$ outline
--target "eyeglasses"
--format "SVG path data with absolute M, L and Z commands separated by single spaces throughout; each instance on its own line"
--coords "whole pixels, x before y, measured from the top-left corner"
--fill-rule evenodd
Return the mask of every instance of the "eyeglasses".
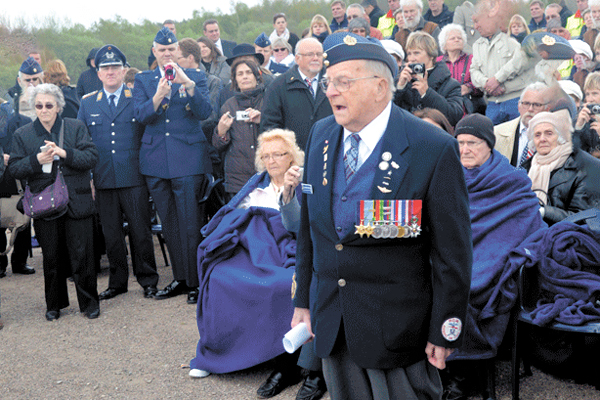
M 323 90 L 323 91 L 327 91 L 330 84 L 332 84 L 338 92 L 342 93 L 347 91 L 350 89 L 352 82 L 359 80 L 377 78 L 381 78 L 378 76 L 372 76 L 363 77 L 355 78 L 351 78 L 341 77 L 333 79 L 328 79 L 330 78 L 325 77 L 320 80 L 320 84 Z
M 310 58 L 314 58 L 316 55 L 319 59 L 320 58 L 322 57 L 324 53 L 322 52 L 310 52 L 306 53 L 296 53 L 299 55 L 304 56 Z
M 269 160 L 271 157 L 274 161 L 278 161 L 281 160 L 284 156 L 288 154 L 287 152 L 282 153 L 276 152 L 278 153 L 266 154 L 262 155 L 261 158 L 262 161 L 265 162 Z
M 533 109 L 538 109 L 538 110 L 547 105 L 547 103 L 535 103 L 523 101 L 521 101 L 520 104 L 527 109 L 531 107 L 535 108 Z
M 273 52 L 280 52 L 285 51 L 288 49 L 286 48 L 276 48 L 278 49 L 273 49 Z
M 483 143 L 485 142 L 483 141 L 458 141 L 459 148 L 460 147 L 466 147 L 472 149 L 477 147 Z
M 46 103 L 45 105 L 40 103 L 35 104 L 35 106 L 36 110 L 42 110 L 44 107 L 49 110 L 53 109 L 55 106 L 55 104 L 51 103 Z

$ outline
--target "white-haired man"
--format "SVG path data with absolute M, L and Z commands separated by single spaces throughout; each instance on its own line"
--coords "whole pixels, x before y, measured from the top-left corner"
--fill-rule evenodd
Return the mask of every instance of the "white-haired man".
M 436 23 L 425 20 L 422 15 L 423 7 L 422 0 L 401 0 L 400 4 L 402 11 L 404 22 L 404 27 L 397 32 L 394 38 L 405 49 L 408 37 L 412 32 L 419 31 L 423 31 L 431 35 L 437 40 L 440 32 L 440 28 Z

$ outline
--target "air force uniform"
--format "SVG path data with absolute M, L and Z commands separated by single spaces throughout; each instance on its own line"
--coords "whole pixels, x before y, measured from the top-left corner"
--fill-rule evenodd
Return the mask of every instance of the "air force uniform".
M 149 195 L 144 179 L 139 170 L 139 158 L 140 142 L 143 129 L 134 116 L 133 94 L 124 84 L 112 94 L 103 89 L 89 94 L 82 98 L 78 118 L 85 123 L 99 152 L 99 160 L 94 169 L 94 183 L 96 191 L 96 201 L 103 229 L 110 266 L 109 290 L 127 291 L 128 276 L 127 255 L 123 229 L 123 213 L 128 222 L 133 258 L 132 262 L 135 275 L 141 287 L 156 287 L 158 281 L 150 223 Z M 112 65 L 124 65 L 126 61 L 125 56 L 113 45 L 106 45 L 98 51 L 95 60 L 97 68 Z M 115 106 L 110 105 L 111 100 Z
M 189 95 L 184 84 L 172 83 L 170 95 L 165 97 L 155 112 L 152 98 L 165 71 L 159 66 L 155 70 L 141 72 L 136 76 L 133 94 L 134 100 L 135 118 L 146 127 L 141 140 L 140 159 L 140 171 L 145 177 L 148 188 L 155 203 L 163 224 L 163 231 L 172 261 L 174 280 L 178 282 L 186 282 L 188 287 L 198 287 L 198 278 L 196 266 L 196 251 L 201 238 L 200 233 L 203 217 L 198 201 L 203 197 L 205 175 L 212 172 L 211 160 L 208 153 L 209 145 L 201 127 L 201 121 L 209 117 L 212 111 L 204 71 L 184 68 L 184 72 L 195 84 L 193 96 Z M 155 42 L 164 45 L 176 43 L 178 39 L 165 27 L 156 35 Z

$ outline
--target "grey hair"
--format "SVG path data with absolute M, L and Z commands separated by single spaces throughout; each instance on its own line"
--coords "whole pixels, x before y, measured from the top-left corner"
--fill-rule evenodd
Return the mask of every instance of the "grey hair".
M 534 82 L 525 87 L 522 92 L 519 100 L 521 101 L 523 98 L 526 92 L 541 92 L 549 88 L 545 83 L 541 82 Z
M 50 95 L 54 97 L 57 103 L 59 110 L 59 114 L 64 108 L 66 103 L 65 102 L 63 93 L 61 89 L 57 86 L 53 84 L 48 83 L 44 83 L 31 88 L 31 96 L 29 100 L 31 108 L 34 109 L 35 105 L 36 97 L 41 94 L 42 95 Z
M 285 129 L 276 128 L 263 132 L 257 139 L 257 150 L 255 154 L 255 166 L 257 171 L 260 172 L 264 171 L 266 167 L 262 159 L 263 153 L 263 145 L 274 140 L 280 140 L 284 142 L 292 158 L 292 165 L 296 165 L 302 167 L 304 162 L 304 153 L 297 144 L 296 140 L 296 136 L 293 131 Z
M 44 72 L 42 71 L 41 71 L 38 73 L 31 75 L 26 74 L 22 73 L 19 69 L 18 74 L 18 78 L 22 78 L 24 74 L 25 75 L 31 76 L 36 75 L 40 74 L 42 77 Z
M 313 37 L 309 37 L 301 39 L 297 42 L 295 48 L 295 52 L 293 53 L 297 54 L 299 53 L 299 49 L 301 44 L 306 42 L 308 41 L 312 41 L 318 44 L 322 47 L 322 46 L 321 42 L 317 39 Z M 277 41 L 278 40 L 274 41 L 277 42 Z M 291 53 L 291 48 L 290 51 Z
M 289 54 L 293 53 L 292 52 L 292 47 L 285 39 L 279 38 L 274 41 L 273 41 L 271 45 L 273 50 L 274 49 L 279 46 L 284 47 L 288 50 Z
M 354 8 L 357 9 L 364 15 L 366 12 L 364 8 L 361 4 L 355 3 L 353 3 L 347 7 L 347 14 L 350 8 Z
M 418 8 L 422 11 L 424 6 L 422 0 L 401 0 L 400 3 L 400 8 L 404 9 L 405 6 L 412 4 L 416 4 Z
M 348 29 L 350 32 L 354 29 L 359 28 L 364 28 L 365 30 L 366 36 L 370 36 L 370 25 L 369 21 L 368 21 L 363 18 L 356 18 L 351 20 L 348 24 Z
M 600 0 L 588 0 L 588 9 L 591 9 L 592 6 L 596 6 L 596 7 L 600 6 Z
M 380 61 L 372 60 L 364 60 L 365 64 L 365 68 L 371 71 L 375 75 L 385 79 L 388 83 L 389 95 L 388 101 L 392 100 L 396 88 L 391 70 L 386 64 Z
M 545 13 L 548 9 L 553 8 L 557 9 L 559 13 L 562 9 L 562 8 L 559 4 L 553 3 L 552 3 L 545 7 Z
M 153 47 L 155 48 L 160 44 L 155 41 L 153 41 Z M 174 44 L 178 47 L 179 47 L 179 42 L 175 42 Z
M 451 31 L 459 31 L 460 34 L 463 40 L 463 43 L 467 44 L 467 35 L 462 25 L 452 23 L 443 27 L 440 32 L 438 38 L 440 50 L 445 53 L 446 51 L 445 47 L 446 45 L 447 37 Z

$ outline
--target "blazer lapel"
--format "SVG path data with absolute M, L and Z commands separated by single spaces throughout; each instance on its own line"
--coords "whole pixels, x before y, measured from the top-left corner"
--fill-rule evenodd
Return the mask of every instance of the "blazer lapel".
M 125 86 L 124 86 L 120 96 L 119 101 L 117 105 L 115 113 L 113 117 L 116 119 L 116 118 L 127 106 L 131 101 L 132 99 L 132 93 L 130 89 Z
M 107 96 L 106 98 L 106 93 L 101 89 L 96 96 L 96 100 L 98 104 L 101 111 L 110 119 L 114 118 L 113 117 L 112 113 L 109 107 L 108 100 Z
M 408 165 L 402 155 L 409 147 L 407 133 L 405 129 L 405 119 L 401 112 L 393 106 L 386 130 L 381 140 L 383 140 L 382 146 L 383 152 L 378 156 L 378 165 L 375 171 L 375 175 L 371 192 L 371 199 L 398 199 L 398 191 L 406 173 Z

